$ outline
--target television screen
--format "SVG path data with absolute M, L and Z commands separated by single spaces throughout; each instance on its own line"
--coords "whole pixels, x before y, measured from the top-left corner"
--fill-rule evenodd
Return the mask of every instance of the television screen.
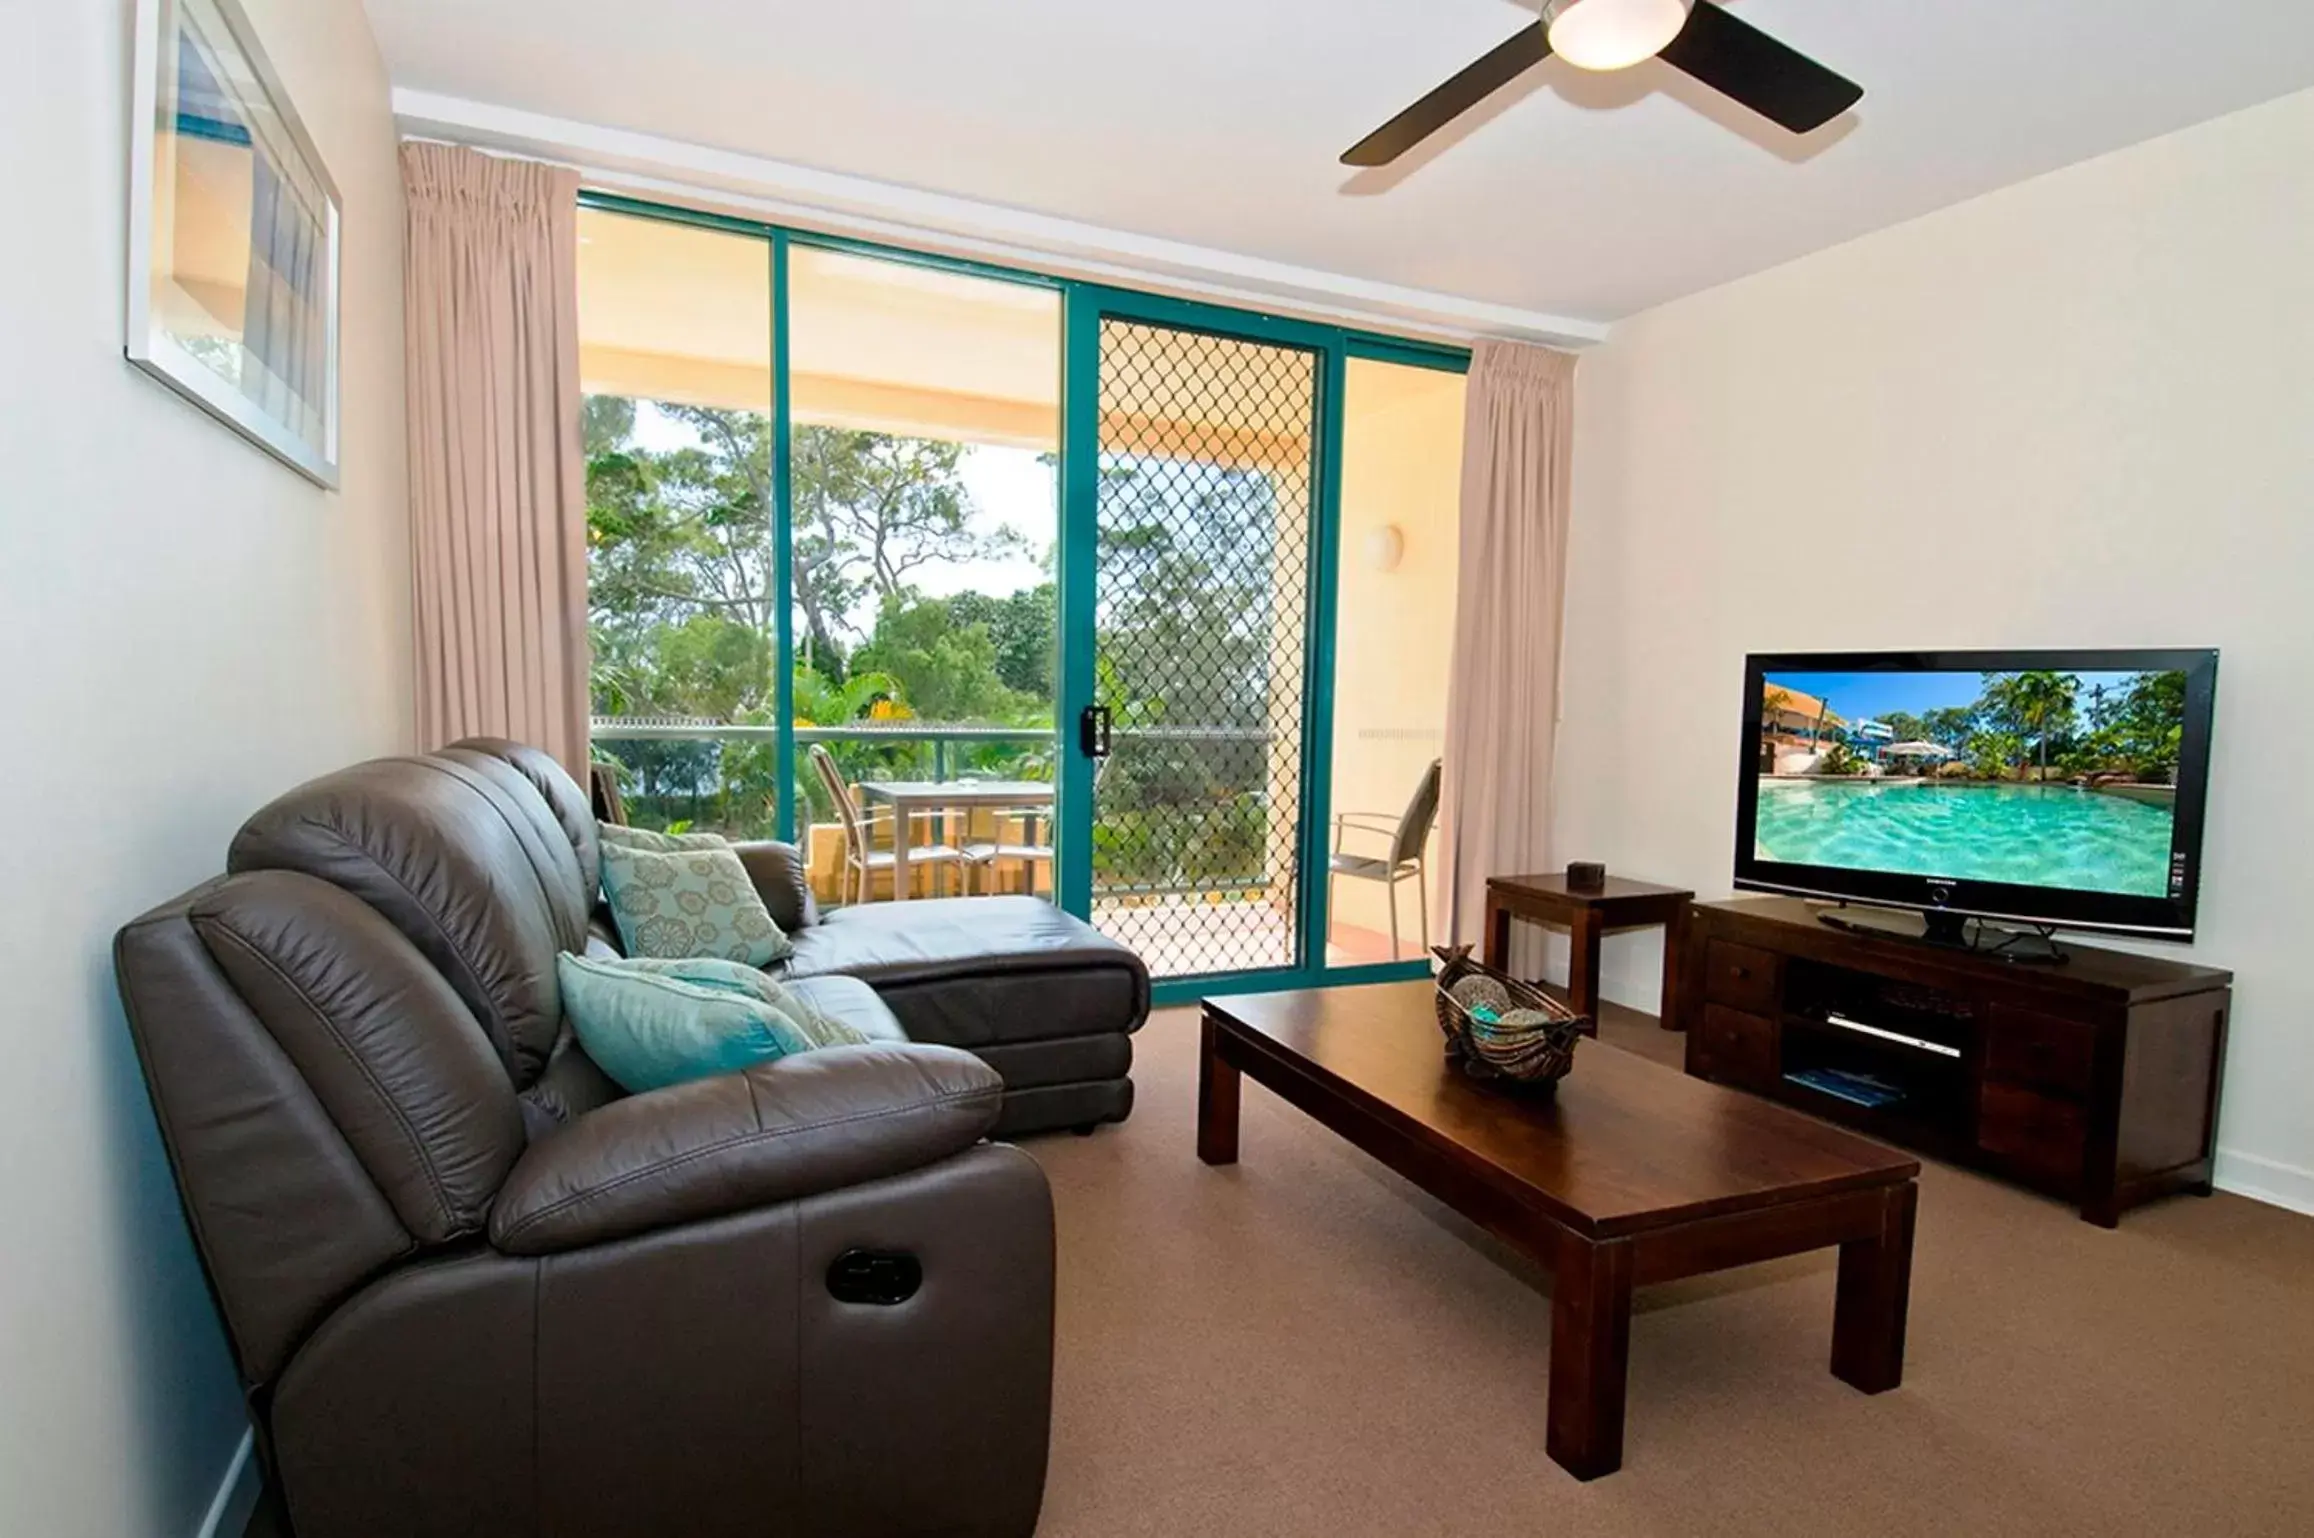
M 2046 923 L 2176 935 L 2191 932 L 2215 657 L 2211 652 L 2074 652 L 1754 657 L 1747 670 L 1746 775 L 1740 810 L 1739 885 Z

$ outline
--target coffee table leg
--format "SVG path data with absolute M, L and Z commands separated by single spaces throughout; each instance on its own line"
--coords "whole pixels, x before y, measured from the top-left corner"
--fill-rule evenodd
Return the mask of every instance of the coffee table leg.
M 1497 971 L 1507 971 L 1511 913 L 1490 888 L 1486 899 L 1482 955 L 1481 959 L 1484 965 Z
M 1580 1480 L 1589 1480 L 1614 1472 L 1621 1466 L 1632 1289 L 1632 1251 L 1628 1241 L 1595 1243 L 1570 1234 L 1560 1240 L 1554 1273 L 1547 1440 L 1548 1455 Z
M 1886 1191 L 1878 1233 L 1840 1245 L 1831 1370 L 1834 1375 L 1865 1393 L 1877 1393 L 1898 1387 L 1902 1377 L 1912 1251 L 1918 1188 L 1910 1181 Z
M 1238 1161 L 1241 1076 L 1240 1070 L 1223 1059 L 1216 1021 L 1209 1014 L 1202 1018 L 1198 1110 L 1197 1149 L 1199 1160 L 1209 1165 L 1233 1164 Z

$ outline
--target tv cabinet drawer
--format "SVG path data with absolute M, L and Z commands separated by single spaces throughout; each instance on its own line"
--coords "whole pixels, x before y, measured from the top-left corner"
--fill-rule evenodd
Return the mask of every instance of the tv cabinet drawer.
M 1759 1016 L 1776 1012 L 1778 956 L 1770 952 L 1726 940 L 1714 939 L 1708 943 L 1705 960 L 1705 999 Z
M 1703 1013 L 1699 1055 L 1706 1075 L 1724 1082 L 1763 1090 L 1776 1083 L 1779 1054 L 1778 1027 L 1772 1020 L 1734 1010 L 1718 1004 L 1707 1004 Z
M 2009 1084 L 1988 1080 L 1979 1087 L 1978 1145 L 1982 1150 L 2029 1179 L 2069 1193 L 2079 1188 L 2086 1164 L 2087 1116 L 2082 1106 Z
M 2092 1090 L 2096 1028 L 2083 1021 L 2062 1019 L 1997 1005 L 1989 1011 L 1985 1036 L 1984 1076 L 2052 1095 L 2086 1101 Z

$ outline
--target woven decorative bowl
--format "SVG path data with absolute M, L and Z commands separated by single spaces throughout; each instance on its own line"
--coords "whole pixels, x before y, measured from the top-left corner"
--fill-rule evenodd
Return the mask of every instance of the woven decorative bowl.
M 1474 1078 L 1501 1082 L 1548 1094 L 1571 1067 L 1575 1045 L 1586 1021 L 1555 999 L 1531 985 L 1491 969 L 1472 959 L 1469 946 L 1433 949 L 1443 966 L 1436 979 L 1435 1004 L 1449 1059 L 1460 1063 L 1465 1073 Z M 1486 1021 L 1474 1016 L 1464 998 L 1474 993 L 1499 997 L 1501 1015 L 1530 1014 L 1540 1019 Z

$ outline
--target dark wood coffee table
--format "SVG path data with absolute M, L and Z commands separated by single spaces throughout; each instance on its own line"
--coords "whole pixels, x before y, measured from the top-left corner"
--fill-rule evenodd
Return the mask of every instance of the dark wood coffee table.
M 1204 1002 L 1197 1153 L 1209 1165 L 1237 1161 L 1241 1073 L 1245 1074 L 1552 1271 L 1553 1318 L 1546 1447 L 1554 1460 L 1583 1480 L 1620 1467 L 1632 1289 L 1836 1244 L 1840 1250 L 1830 1370 L 1867 1394 L 1900 1384 L 1919 1162 L 1790 1109 L 1689 1077 L 1612 1047 L 1585 1041 L 1554 1098 L 1526 1099 L 1473 1081 L 1445 1062 L 1427 981 L 1211 999 Z

